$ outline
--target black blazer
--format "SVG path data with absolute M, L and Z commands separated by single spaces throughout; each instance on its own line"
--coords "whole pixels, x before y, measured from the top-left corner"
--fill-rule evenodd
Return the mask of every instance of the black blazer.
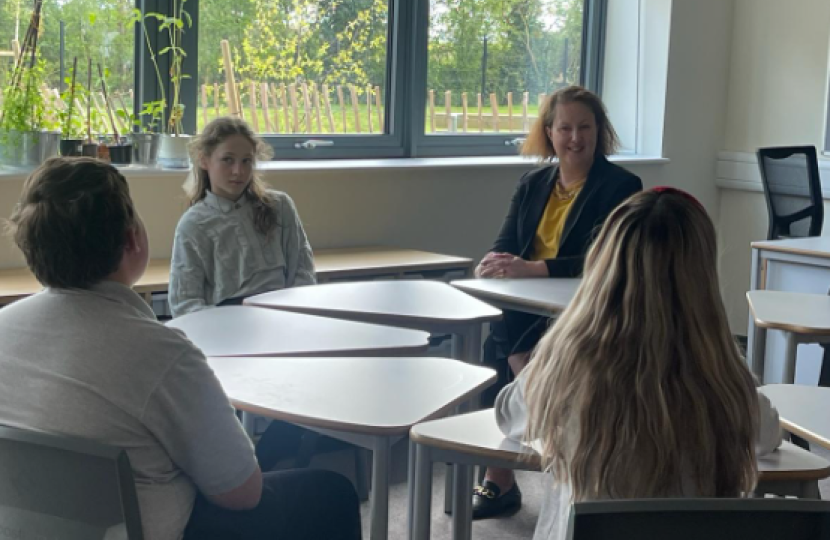
M 612 210 L 631 195 L 643 189 L 641 179 L 623 168 L 613 164 L 603 157 L 598 157 L 594 162 L 584 185 L 569 211 L 563 230 L 557 257 L 545 260 L 550 277 L 578 277 L 582 272 L 586 253 L 599 229 Z M 512 199 L 508 213 L 491 251 L 509 253 L 529 260 L 533 254 L 533 243 L 538 227 L 554 186 L 559 165 L 554 164 L 530 171 L 522 177 Z

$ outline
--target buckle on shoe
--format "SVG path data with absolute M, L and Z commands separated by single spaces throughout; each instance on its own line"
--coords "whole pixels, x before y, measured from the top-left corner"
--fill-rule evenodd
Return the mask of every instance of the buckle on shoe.
M 485 497 L 492 500 L 496 498 L 496 494 L 491 490 L 482 486 L 476 486 L 474 489 L 474 494 L 476 495 Z

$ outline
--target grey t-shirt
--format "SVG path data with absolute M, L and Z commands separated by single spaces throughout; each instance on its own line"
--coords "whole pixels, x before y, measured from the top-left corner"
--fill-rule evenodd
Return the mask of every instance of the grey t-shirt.
M 114 282 L 103 282 L 88 290 L 49 289 L 0 310 L 0 424 L 84 437 L 126 449 L 134 472 L 145 538 L 155 540 L 180 538 L 189 518 L 197 489 L 208 495 L 224 493 L 243 484 L 257 468 L 252 445 L 242 429 L 216 377 L 201 352 L 179 332 L 158 323 L 148 305 L 128 287 Z

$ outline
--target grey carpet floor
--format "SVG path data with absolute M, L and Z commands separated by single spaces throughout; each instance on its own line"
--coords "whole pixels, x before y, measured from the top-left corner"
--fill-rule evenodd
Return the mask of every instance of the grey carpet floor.
M 528 539 L 532 537 L 546 480 L 543 474 L 519 471 L 516 476 L 523 493 L 523 507 L 515 515 L 499 518 L 474 522 L 473 535 L 474 540 L 487 540 Z M 393 448 L 393 469 L 391 477 L 389 511 L 389 540 L 407 540 L 407 523 L 408 501 L 406 474 L 407 458 L 407 441 L 402 441 Z M 437 464 L 434 469 L 432 509 L 431 540 L 449 540 L 451 536 L 451 518 L 443 513 L 445 468 L 443 464 Z M 312 466 L 333 469 L 351 477 L 353 473 L 353 455 L 349 450 L 316 457 Z M 370 510 L 368 501 L 361 504 L 361 510 L 365 540 L 369 540 L 369 520 Z M 819 482 L 823 500 L 830 498 L 830 478 Z M 812 451 L 830 461 L 830 451 L 814 447 Z

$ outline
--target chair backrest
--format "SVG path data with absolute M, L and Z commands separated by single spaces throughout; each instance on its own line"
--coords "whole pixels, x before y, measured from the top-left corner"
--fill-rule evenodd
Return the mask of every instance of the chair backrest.
M 568 540 L 606 540 L 620 538 L 688 540 L 733 540 L 747 538 L 754 540 L 817 540 L 830 538 L 830 501 L 787 499 L 640 499 L 584 502 L 573 504 L 569 523 Z
M 768 240 L 799 237 L 816 236 L 821 234 L 824 212 L 816 149 L 812 146 L 794 147 L 761 148 L 756 151 L 769 213 L 769 221 Z
M 123 450 L 86 440 L 0 426 L 0 538 L 38 539 L 47 538 L 60 538 L 64 540 L 112 540 L 116 539 L 143 540 L 143 536 L 133 475 L 127 455 Z

